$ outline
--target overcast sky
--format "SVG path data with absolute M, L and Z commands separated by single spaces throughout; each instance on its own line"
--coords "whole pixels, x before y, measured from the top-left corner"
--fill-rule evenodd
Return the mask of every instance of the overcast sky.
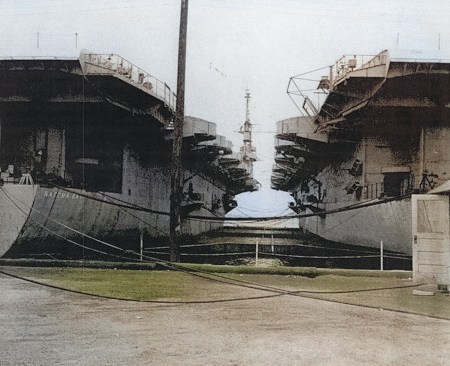
M 255 164 L 255 176 L 268 190 L 274 153 L 273 142 L 277 121 L 301 114 L 286 93 L 289 77 L 332 64 L 344 54 L 376 54 L 387 48 L 393 57 L 435 58 L 450 59 L 450 1 L 441 0 L 231 0 L 189 0 L 186 84 L 186 114 L 217 123 L 217 132 L 232 141 L 236 150 L 241 146 L 242 135 L 236 132 L 245 120 L 245 89 L 251 92 L 250 119 L 254 126 L 253 138 L 260 161 Z M 179 30 L 180 0 L 0 0 L 0 57 L 47 56 L 60 56 L 77 57 L 82 49 L 97 53 L 116 53 L 163 81 L 176 92 L 178 34 Z

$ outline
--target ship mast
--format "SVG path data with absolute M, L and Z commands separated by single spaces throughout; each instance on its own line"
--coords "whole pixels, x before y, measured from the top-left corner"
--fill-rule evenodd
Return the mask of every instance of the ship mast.
M 184 115 L 185 83 L 186 50 L 187 28 L 188 4 L 188 0 L 181 0 L 181 7 L 178 56 L 177 93 L 176 113 L 174 124 L 171 172 L 171 183 L 170 206 L 170 232 L 169 236 L 170 242 L 170 262 L 180 262 L 180 249 L 179 236 L 181 229 L 180 209 L 182 198 L 182 183 L 181 175 L 182 171 L 181 162 L 181 154 L 183 133 Z
M 250 122 L 249 104 L 250 98 L 250 94 L 247 89 L 245 97 L 246 99 L 246 118 L 245 122 L 243 126 L 241 126 L 240 133 L 244 134 L 243 141 L 243 145 L 241 148 L 242 157 L 242 161 L 245 166 L 245 168 L 250 177 L 254 176 L 253 175 L 253 161 L 255 161 L 254 154 L 254 149 L 252 146 L 252 125 Z

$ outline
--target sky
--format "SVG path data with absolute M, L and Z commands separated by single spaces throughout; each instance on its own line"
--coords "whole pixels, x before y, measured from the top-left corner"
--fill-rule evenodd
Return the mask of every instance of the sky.
M 245 92 L 250 91 L 250 120 L 253 125 L 253 142 L 259 159 L 254 165 L 254 174 L 269 202 L 284 202 L 278 211 L 281 215 L 290 196 L 269 191 L 271 170 L 274 163 L 274 139 L 277 121 L 300 115 L 299 111 L 286 92 L 290 77 L 333 64 L 344 54 L 375 55 L 388 48 L 392 57 L 435 59 L 450 59 L 450 1 L 436 0 L 189 0 L 188 13 L 185 113 L 217 124 L 217 134 L 224 135 L 233 142 L 236 152 L 242 144 L 242 135 L 237 132 L 245 120 L 246 110 Z M 77 57 L 82 50 L 98 53 L 116 53 L 166 83 L 176 92 L 178 38 L 179 32 L 180 0 L 0 0 L 0 57 L 28 57 L 32 56 Z M 261 202 L 260 192 L 245 213 L 266 211 L 271 216 L 274 212 L 256 204 Z

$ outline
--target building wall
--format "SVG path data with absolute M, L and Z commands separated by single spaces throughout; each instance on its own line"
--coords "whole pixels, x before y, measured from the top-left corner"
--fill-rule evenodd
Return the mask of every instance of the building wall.
M 449 195 L 413 195 L 412 213 L 413 249 L 413 278 L 416 283 L 443 284 L 450 285 L 450 231 L 449 220 L 450 214 Z

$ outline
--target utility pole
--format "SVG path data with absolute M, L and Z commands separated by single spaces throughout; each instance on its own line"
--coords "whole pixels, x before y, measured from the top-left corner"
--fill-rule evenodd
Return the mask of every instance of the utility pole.
M 180 257 L 179 249 L 180 247 L 179 238 L 181 227 L 180 208 L 182 199 L 181 158 L 182 141 L 183 135 L 184 113 L 185 85 L 186 50 L 187 28 L 188 0 L 181 0 L 180 30 L 179 35 L 178 64 L 177 85 L 177 93 L 176 112 L 174 124 L 173 141 L 171 169 L 171 183 L 170 206 L 170 262 L 180 262 Z

